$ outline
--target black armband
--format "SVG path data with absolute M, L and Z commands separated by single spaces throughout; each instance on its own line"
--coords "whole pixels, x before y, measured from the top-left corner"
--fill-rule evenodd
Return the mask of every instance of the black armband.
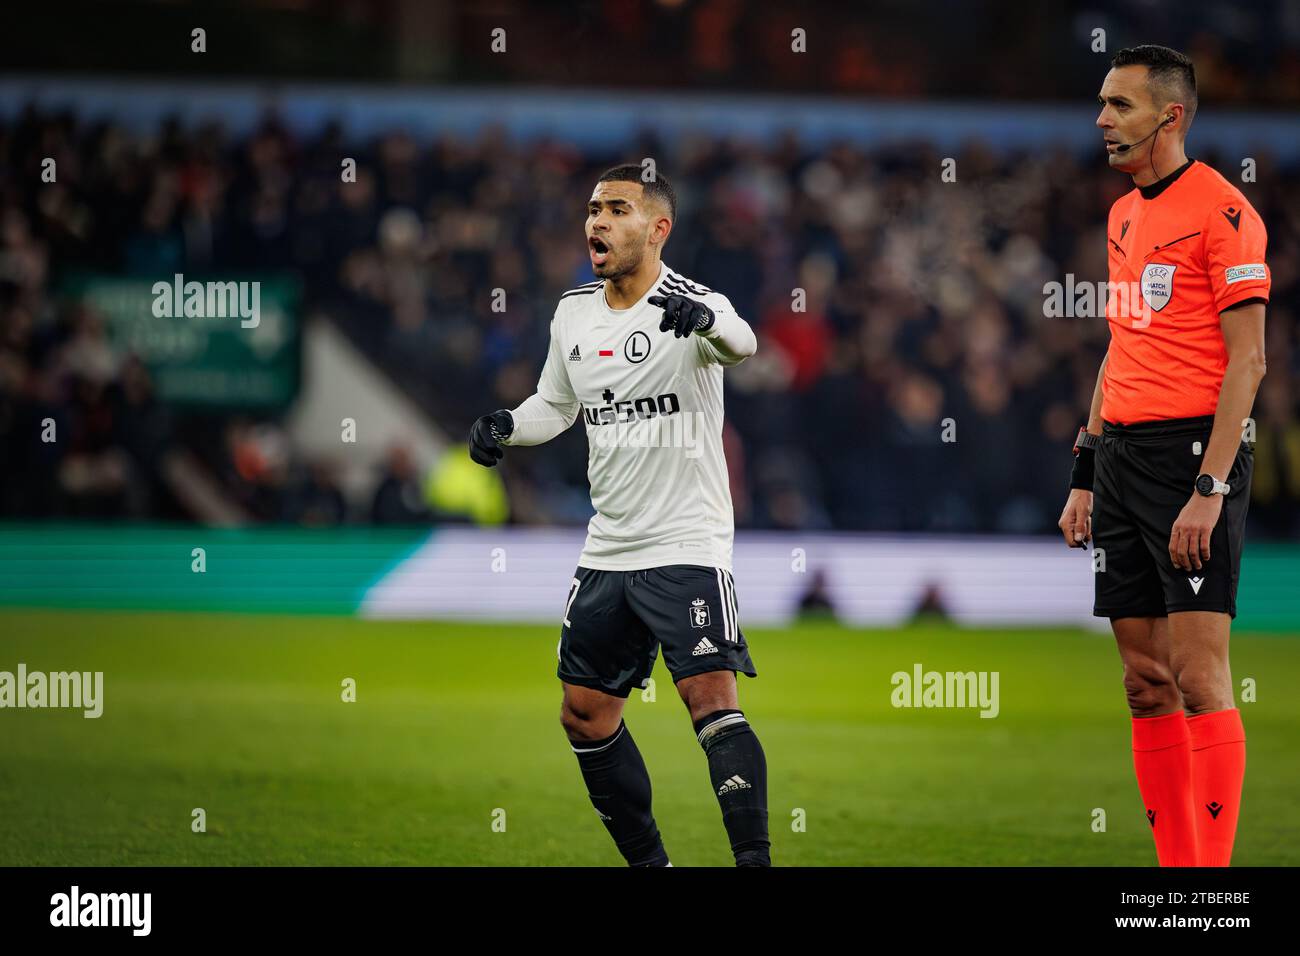
M 1070 488 L 1092 491 L 1094 477 L 1095 451 L 1100 444 L 1100 437 L 1089 433 L 1086 426 L 1080 428 L 1073 447 L 1075 459 L 1071 474 Z
M 1071 473 L 1070 484 L 1070 489 L 1081 489 L 1091 491 L 1093 487 L 1095 460 L 1095 449 L 1090 447 L 1083 447 L 1078 449 Z

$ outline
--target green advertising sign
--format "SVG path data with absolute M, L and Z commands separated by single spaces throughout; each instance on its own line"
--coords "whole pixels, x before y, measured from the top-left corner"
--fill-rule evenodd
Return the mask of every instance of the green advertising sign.
M 96 308 L 105 318 L 111 344 L 121 354 L 134 353 L 149 367 L 159 399 L 169 404 L 225 408 L 282 408 L 297 395 L 300 373 L 299 283 L 292 276 L 221 277 L 176 274 L 154 279 L 79 275 L 67 281 L 64 291 Z

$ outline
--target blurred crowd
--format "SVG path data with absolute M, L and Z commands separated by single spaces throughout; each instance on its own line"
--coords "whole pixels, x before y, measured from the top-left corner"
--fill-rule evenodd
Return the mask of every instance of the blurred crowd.
M 66 4 L 28 5 L 0 36 L 0 59 L 10 71 L 70 74 L 356 80 L 447 85 L 515 84 L 600 90 L 639 87 L 829 94 L 918 99 L 988 99 L 1080 101 L 1095 94 L 1101 66 L 1121 47 L 1157 41 L 1194 57 L 1202 99 L 1225 107 L 1293 109 L 1300 100 L 1300 11 L 1293 0 L 1089 0 L 1085 3 L 1026 4 L 1023 0 L 939 0 L 923 4 L 890 0 L 853 4 L 830 0 L 587 0 L 560 3 L 535 0 L 243 0 L 236 4 L 206 4 L 201 19 L 209 40 L 201 56 L 194 56 L 186 39 L 198 24 L 186 4 L 151 3 L 115 4 L 112 17 L 70 17 Z
M 81 268 L 150 278 L 200 270 L 290 270 L 302 276 L 306 313 L 328 317 L 458 442 L 477 415 L 521 402 L 535 388 L 558 295 L 591 278 L 583 235 L 584 205 L 600 170 L 651 155 L 678 189 L 680 216 L 664 253 L 670 267 L 728 296 L 759 333 L 758 355 L 727 373 L 727 450 L 739 527 L 1025 533 L 1052 532 L 1065 499 L 1072 440 L 1087 411 L 1107 335 L 1104 319 L 1045 316 L 1044 283 L 1106 280 L 1106 209 L 1131 185 L 1096 152 L 1081 156 L 1050 149 L 1001 157 L 973 143 L 957 155 L 955 183 L 941 179 L 942 157 L 927 143 L 869 151 L 845 144 L 812 151 L 791 135 L 764 144 L 701 136 L 662 144 L 649 133 L 616 154 L 589 155 L 559 141 L 516 142 L 494 129 L 475 139 L 417 141 L 401 133 L 356 144 L 337 126 L 305 141 L 270 118 L 248 139 L 234 140 L 219 127 L 166 124 L 152 137 L 132 137 L 117 127 L 31 112 L 0 133 L 0 516 L 187 516 L 166 480 L 180 450 L 202 465 L 253 520 L 317 524 L 438 518 L 412 489 L 419 481 L 408 455 L 395 449 L 364 508 L 345 499 L 328 463 L 311 461 L 291 446 L 274 416 L 253 419 L 164 408 L 154 397 L 147 369 L 111 346 L 99 315 L 59 291 L 62 276 Z M 1250 518 L 1253 533 L 1293 539 L 1300 531 L 1300 409 L 1294 384 L 1299 361 L 1300 173 L 1258 155 L 1257 182 L 1241 187 L 1269 225 L 1273 296 L 1268 312 L 1268 373 L 1257 402 L 1256 467 Z M 512 521 L 575 524 L 589 516 L 585 437 L 578 426 L 548 446 L 511 452 L 502 467 Z M 1188 153 L 1227 172 L 1240 161 L 1197 152 L 1194 128 Z M 57 183 L 40 184 L 44 157 L 57 159 Z M 57 423 L 58 442 L 34 441 L 47 419 Z M 341 181 L 342 158 L 356 159 L 356 181 Z M 505 311 L 492 310 L 494 289 L 505 289 Z
M 1293 106 L 1300 101 L 1300 14 L 1289 0 L 1258 0 L 1246 5 L 1212 0 L 1091 0 L 1086 4 L 1027 5 L 1017 0 L 961 0 L 936 4 L 876 3 L 849 8 L 829 0 L 609 0 L 592 5 L 458 5 L 461 41 L 454 47 L 454 77 L 604 87 L 613 84 L 637 85 L 652 77 L 654 86 L 814 92 L 911 98 L 1009 98 L 1074 99 L 1092 94 L 1098 64 L 1119 48 L 1153 41 L 1177 48 L 1195 59 L 1201 98 L 1223 106 Z M 508 57 L 475 40 L 496 26 L 529 36 L 572 37 L 581 57 L 555 57 L 551 46 L 516 41 Z

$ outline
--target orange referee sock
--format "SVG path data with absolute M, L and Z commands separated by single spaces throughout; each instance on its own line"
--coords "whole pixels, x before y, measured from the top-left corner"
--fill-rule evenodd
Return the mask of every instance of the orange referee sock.
M 1245 767 L 1245 735 L 1239 709 L 1231 708 L 1187 718 L 1191 750 L 1191 773 L 1198 846 L 1198 866 L 1229 866 L 1235 838 Z
M 1197 834 L 1193 808 L 1190 736 L 1183 710 L 1159 717 L 1132 718 L 1132 743 L 1136 775 L 1155 843 L 1160 866 L 1197 866 Z

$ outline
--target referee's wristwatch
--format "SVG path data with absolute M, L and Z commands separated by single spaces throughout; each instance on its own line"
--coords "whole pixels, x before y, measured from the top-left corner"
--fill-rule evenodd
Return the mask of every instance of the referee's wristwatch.
M 1195 481 L 1195 490 L 1201 495 L 1207 497 L 1217 494 L 1229 495 L 1230 491 L 1230 485 L 1207 473 L 1201 473 Z
M 1095 450 L 1100 445 L 1101 437 L 1088 432 L 1086 426 L 1080 428 L 1074 444 L 1073 453 L 1077 456 L 1081 449 L 1091 449 Z

